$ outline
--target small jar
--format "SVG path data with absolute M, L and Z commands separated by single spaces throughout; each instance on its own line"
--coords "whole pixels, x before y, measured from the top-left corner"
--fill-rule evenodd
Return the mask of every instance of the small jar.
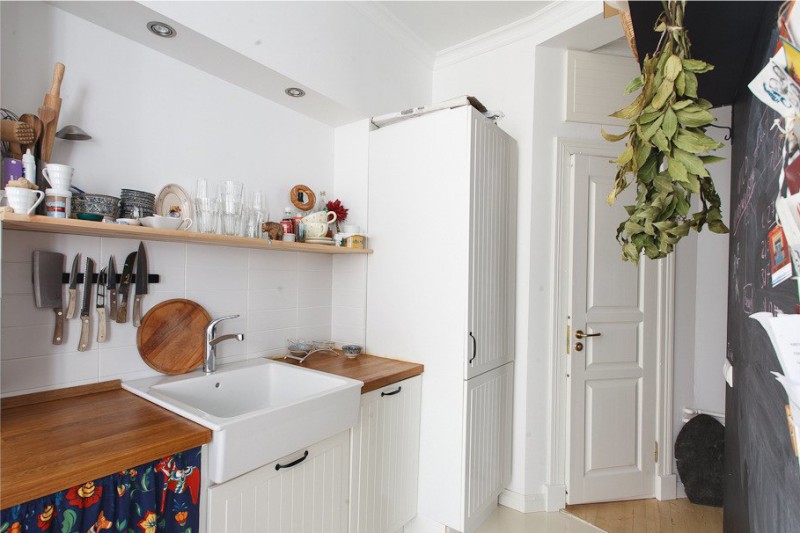
M 71 191 L 62 191 L 54 189 L 45 189 L 45 202 L 46 216 L 54 218 L 70 218 L 71 213 L 72 195 Z

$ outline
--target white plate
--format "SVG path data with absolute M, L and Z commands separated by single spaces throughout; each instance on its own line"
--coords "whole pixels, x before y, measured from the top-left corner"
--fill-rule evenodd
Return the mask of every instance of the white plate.
M 180 216 L 175 218 L 187 218 L 194 219 L 194 211 L 192 202 L 189 196 L 183 188 L 175 184 L 169 184 L 162 189 L 157 196 L 155 202 L 155 214 L 163 216 L 171 216 L 175 217 L 175 213 L 179 213 Z
M 316 244 L 332 245 L 335 243 L 331 240 L 313 239 L 307 239 L 304 241 L 305 243 Z

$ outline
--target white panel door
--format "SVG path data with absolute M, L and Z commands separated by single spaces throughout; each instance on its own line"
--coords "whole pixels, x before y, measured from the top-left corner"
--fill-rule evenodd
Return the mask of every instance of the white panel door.
M 648 497 L 654 494 L 655 388 L 657 347 L 656 308 L 657 301 L 656 264 L 644 257 L 637 266 L 621 261 L 621 249 L 615 238 L 617 226 L 627 216 L 623 206 L 635 201 L 633 186 L 625 192 L 610 209 L 605 198 L 611 189 L 616 168 L 606 157 L 575 155 L 572 159 L 572 176 L 574 191 L 571 301 L 572 333 L 569 378 L 569 407 L 568 500 L 569 504 Z M 580 339 L 581 333 L 592 335 Z
M 208 491 L 208 532 L 213 533 L 341 533 L 347 532 L 348 514 L 348 491 L 350 430 L 348 430 L 273 463 L 267 465 L 222 484 L 211 487 Z
M 501 367 L 465 382 L 466 423 L 465 428 L 465 451 L 466 483 L 464 497 L 464 524 L 446 524 L 452 528 L 467 533 L 474 531 L 496 507 L 499 494 L 509 483 L 511 475 L 511 427 L 513 388 L 513 363 L 507 363 Z
M 469 322 L 467 356 L 465 363 L 465 380 L 471 378 L 513 360 L 514 350 L 516 231 L 516 208 L 517 154 L 515 141 L 498 127 L 473 109 L 471 124 L 470 240 L 469 301 Z
M 351 533 L 393 533 L 399 530 L 416 515 L 418 485 L 421 394 L 421 376 L 417 376 L 362 395 L 359 423 L 352 430 L 352 459 L 350 524 L 349 529 Z

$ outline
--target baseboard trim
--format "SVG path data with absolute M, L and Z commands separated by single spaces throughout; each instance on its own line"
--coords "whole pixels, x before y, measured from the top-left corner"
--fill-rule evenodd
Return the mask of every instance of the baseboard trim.
M 545 484 L 545 510 L 548 512 L 556 512 L 565 509 L 566 505 L 566 485 L 551 485 Z
M 655 495 L 657 500 L 673 500 L 677 498 L 678 494 L 678 477 L 674 474 L 669 475 L 657 476 L 655 486 Z
M 522 513 L 544 512 L 546 508 L 545 494 L 536 494 L 526 495 L 518 493 L 505 489 L 499 496 L 498 500 L 499 504 L 510 508 Z

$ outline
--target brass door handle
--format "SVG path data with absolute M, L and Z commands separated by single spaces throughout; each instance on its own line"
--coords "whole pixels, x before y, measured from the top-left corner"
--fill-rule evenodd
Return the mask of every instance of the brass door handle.
M 575 333 L 575 337 L 578 339 L 582 339 L 590 337 L 596 337 L 601 336 L 601 333 L 593 333 L 589 334 L 585 333 L 581 330 L 577 330 Z

